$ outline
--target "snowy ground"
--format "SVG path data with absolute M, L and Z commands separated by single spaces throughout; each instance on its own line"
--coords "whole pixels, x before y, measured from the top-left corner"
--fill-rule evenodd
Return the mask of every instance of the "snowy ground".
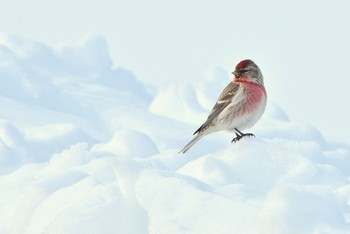
M 161 87 L 151 87 L 138 81 L 131 72 L 122 68 L 113 68 L 105 41 L 101 37 L 88 38 L 77 44 L 57 49 L 24 38 L 0 36 L 0 107 L 0 233 L 230 233 L 295 234 L 350 233 L 350 146 L 324 138 L 321 133 L 310 124 L 291 122 L 281 108 L 271 100 L 262 119 L 253 130 L 257 138 L 246 138 L 235 144 L 229 144 L 233 134 L 220 133 L 204 138 L 185 155 L 176 153 L 191 139 L 192 134 L 206 117 L 209 109 L 228 80 L 220 70 L 213 70 L 198 86 L 169 84 Z

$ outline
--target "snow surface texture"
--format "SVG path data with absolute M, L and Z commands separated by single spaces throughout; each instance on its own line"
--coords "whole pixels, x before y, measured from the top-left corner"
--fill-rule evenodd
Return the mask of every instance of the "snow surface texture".
M 256 138 L 245 138 L 234 144 L 230 144 L 233 134 L 218 133 L 200 140 L 185 156 L 177 153 L 191 138 L 193 133 L 205 119 L 208 112 L 221 90 L 228 81 L 220 69 L 211 71 L 197 88 L 186 84 L 157 87 L 149 87 L 136 79 L 131 72 L 121 68 L 113 68 L 104 39 L 100 37 L 90 37 L 77 44 L 58 49 L 54 49 L 35 41 L 19 37 L 0 36 L 0 107 L 0 233 L 160 233 L 231 233 L 293 234 L 350 233 L 350 182 L 350 147 L 344 143 L 327 140 L 310 124 L 291 122 L 279 106 L 270 101 L 263 117 L 253 130 Z

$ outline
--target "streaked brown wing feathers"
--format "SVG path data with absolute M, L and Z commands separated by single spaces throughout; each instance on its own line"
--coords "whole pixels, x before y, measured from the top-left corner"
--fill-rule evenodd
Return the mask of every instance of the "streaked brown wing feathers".
M 231 82 L 225 88 L 221 94 L 213 108 L 204 124 L 197 130 L 194 134 L 198 133 L 206 129 L 212 121 L 215 118 L 229 105 L 233 97 L 237 91 L 240 85 L 239 83 Z

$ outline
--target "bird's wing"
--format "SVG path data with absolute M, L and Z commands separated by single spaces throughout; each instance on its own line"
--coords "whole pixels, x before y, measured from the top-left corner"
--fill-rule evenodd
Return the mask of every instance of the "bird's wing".
M 230 82 L 225 88 L 219 97 L 217 101 L 205 122 L 194 134 L 201 132 L 201 131 L 206 129 L 213 120 L 214 119 L 231 103 L 233 97 L 237 92 L 240 86 L 240 84 L 236 82 Z

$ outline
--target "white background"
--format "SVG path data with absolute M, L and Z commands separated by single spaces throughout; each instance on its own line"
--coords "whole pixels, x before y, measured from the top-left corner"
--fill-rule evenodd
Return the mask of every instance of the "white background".
M 347 124 L 350 114 L 347 102 L 350 98 L 349 86 L 350 82 L 350 50 L 349 3 L 345 1 L 279 1 L 275 0 L 259 1 L 165 1 L 158 0 L 142 1 L 114 1 L 110 0 L 92 1 L 70 1 L 35 0 L 25 1 L 1 1 L 0 16 L 0 32 L 24 36 L 56 46 L 81 39 L 84 35 L 97 34 L 106 37 L 115 66 L 121 66 L 133 71 L 138 79 L 151 83 L 187 82 L 196 84 L 211 67 L 221 67 L 229 74 L 240 59 L 252 58 L 261 68 L 264 74 L 270 100 L 282 106 L 292 120 L 314 124 L 326 137 L 331 136 L 349 142 L 350 132 Z

